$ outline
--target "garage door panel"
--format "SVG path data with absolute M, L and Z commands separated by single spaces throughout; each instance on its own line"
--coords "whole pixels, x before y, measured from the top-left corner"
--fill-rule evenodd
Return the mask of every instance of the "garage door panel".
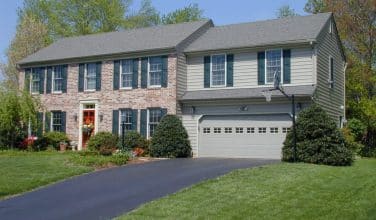
M 291 127 L 291 119 L 286 115 L 270 115 L 268 116 L 210 116 L 204 117 L 200 124 L 199 147 L 199 156 L 204 157 L 236 157 L 259 158 L 273 158 L 280 159 L 282 144 L 287 133 L 283 133 L 283 128 Z M 266 133 L 259 133 L 258 128 L 262 126 Z M 271 133 L 270 127 L 279 129 L 275 133 Z M 231 128 L 231 133 L 225 133 L 225 128 Z M 241 133 L 236 133 L 236 128 L 243 128 Z M 220 133 L 214 133 L 215 127 L 217 131 L 220 127 Z M 254 133 L 250 133 L 251 130 L 246 128 L 251 128 Z M 204 129 L 207 129 L 205 134 Z M 207 133 L 209 128 L 209 133 Z

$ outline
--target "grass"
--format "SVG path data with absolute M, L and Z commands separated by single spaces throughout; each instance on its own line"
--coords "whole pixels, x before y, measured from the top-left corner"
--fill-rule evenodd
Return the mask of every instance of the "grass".
M 108 166 L 125 164 L 128 158 L 121 156 L 103 156 L 99 155 L 70 152 L 63 153 L 57 152 L 35 152 L 13 151 L 0 151 L 0 200 L 10 196 L 34 189 L 38 187 L 77 175 L 93 171 L 96 168 L 102 168 Z
M 120 217 L 118 219 L 316 219 L 376 219 L 376 159 L 358 159 L 352 167 L 335 167 L 319 165 L 282 163 L 258 168 L 239 170 L 218 178 L 201 183 L 177 193 L 144 205 L 134 211 Z

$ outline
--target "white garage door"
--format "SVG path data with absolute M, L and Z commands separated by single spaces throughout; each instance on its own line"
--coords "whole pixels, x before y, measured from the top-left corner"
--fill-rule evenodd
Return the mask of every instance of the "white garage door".
M 248 158 L 266 158 L 281 159 L 281 149 L 287 133 L 291 126 L 291 118 L 287 115 L 274 115 L 252 116 L 204 116 L 201 121 L 199 128 L 199 136 L 198 157 L 225 157 Z

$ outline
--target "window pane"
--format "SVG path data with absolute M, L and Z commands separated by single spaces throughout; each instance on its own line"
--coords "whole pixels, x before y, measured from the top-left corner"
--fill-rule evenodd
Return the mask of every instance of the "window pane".
M 56 66 L 55 68 L 54 66 L 53 77 L 53 91 L 57 92 L 62 90 L 62 70 L 61 66 Z
M 161 119 L 161 110 L 159 109 L 153 109 L 149 110 L 149 136 L 152 137 L 155 130 Z
M 123 60 L 122 63 L 122 70 L 121 81 L 121 85 L 123 88 L 126 87 L 132 87 L 132 83 L 133 69 L 133 64 L 132 60 Z
M 52 112 L 52 127 L 53 131 L 62 131 L 62 121 L 61 112 Z
M 31 87 L 31 91 L 34 93 L 39 93 L 40 77 L 40 69 L 38 68 L 34 69 L 32 69 L 32 74 Z
M 125 129 L 128 130 L 132 130 L 132 111 L 128 110 L 121 110 L 120 113 L 120 129 L 122 129 L 122 127 L 121 127 L 123 123 L 124 121 L 125 123 Z
M 96 86 L 96 64 L 94 63 L 90 63 L 88 64 L 87 65 L 86 82 L 86 89 L 89 90 L 95 90 Z
M 161 85 L 162 64 L 162 60 L 161 57 L 150 57 L 149 60 L 149 80 L 149 84 L 150 86 Z
M 215 86 L 221 85 L 225 85 L 225 55 L 213 55 L 212 58 L 212 85 Z
M 266 82 L 269 83 L 273 83 L 274 79 L 274 74 L 276 74 L 279 76 L 281 76 L 281 50 L 272 50 L 266 52 L 266 72 L 267 70 L 266 77 Z

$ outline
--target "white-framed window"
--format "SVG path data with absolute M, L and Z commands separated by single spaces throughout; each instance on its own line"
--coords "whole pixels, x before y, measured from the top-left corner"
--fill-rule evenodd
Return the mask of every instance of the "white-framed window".
M 247 129 L 247 133 L 255 133 L 255 128 L 253 127 L 248 127 Z
M 61 66 L 55 66 L 54 68 L 53 66 L 52 79 L 52 90 L 54 93 L 58 93 L 62 92 L 63 80 L 63 67 Z
M 278 133 L 278 129 L 279 131 L 278 127 L 270 127 L 270 133 Z
M 258 133 L 266 133 L 266 127 L 259 127 L 258 129 Z
M 219 127 L 214 127 L 214 133 L 221 133 L 221 128 Z
M 225 127 L 224 130 L 225 133 L 232 133 L 232 128 L 230 127 Z
M 280 78 L 279 79 L 280 82 L 284 82 L 283 81 L 281 77 L 283 76 L 282 61 L 282 49 L 274 49 L 272 50 L 266 50 L 265 53 L 265 58 L 266 56 L 265 63 L 265 80 L 266 84 L 270 84 L 273 83 L 275 74 L 279 75 Z
M 162 74 L 162 57 L 158 56 L 156 57 L 149 57 L 149 62 L 148 85 L 151 87 L 159 87 L 161 86 Z
M 212 55 L 211 58 L 211 66 L 210 81 L 211 87 L 218 87 L 225 86 L 226 84 L 226 73 L 227 75 L 226 66 L 226 54 L 221 54 L 219 55 Z
M 85 82 L 85 91 L 92 91 L 96 89 L 96 63 L 89 63 L 87 64 L 86 65 Z
M 38 68 L 32 69 L 31 78 L 31 85 L 30 90 L 31 88 L 31 93 L 39 93 L 40 89 L 40 83 L 42 83 L 40 77 L 40 70 Z
M 203 133 L 210 133 L 211 129 L 209 127 L 205 127 L 204 129 L 203 127 Z
M 129 59 L 125 60 L 124 59 L 121 63 L 121 72 L 120 76 L 121 88 L 125 88 L 127 89 L 132 88 L 133 74 L 133 60 Z
M 154 133 L 156 128 L 161 120 L 162 116 L 162 112 L 161 109 L 149 109 L 148 112 L 148 125 L 149 137 L 152 137 Z
M 243 133 L 243 128 L 241 127 L 236 127 L 236 133 Z
M 119 119 L 120 117 L 119 124 L 119 133 L 120 135 L 122 131 L 123 121 L 124 123 L 126 132 L 132 130 L 132 121 L 133 117 L 132 110 L 130 109 L 122 109 L 120 110 L 119 111 Z
M 60 111 L 52 111 L 51 114 L 51 130 L 53 131 L 57 131 L 61 132 L 62 130 L 62 112 Z
M 329 87 L 332 88 L 334 87 L 334 60 L 332 56 L 329 56 L 329 80 L 328 78 Z
M 288 133 L 289 132 L 291 128 L 289 127 L 283 127 L 282 129 L 282 133 Z

